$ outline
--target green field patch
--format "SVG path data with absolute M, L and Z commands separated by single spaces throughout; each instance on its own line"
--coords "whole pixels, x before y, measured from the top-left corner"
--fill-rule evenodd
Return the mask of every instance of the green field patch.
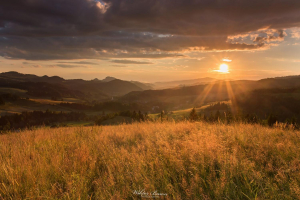
M 28 92 L 25 90 L 15 88 L 1 87 L 0 88 L 0 94 L 4 94 L 8 93 L 16 95 L 22 97 L 26 97 L 29 95 L 25 94 Z
M 172 119 L 178 120 L 181 119 L 185 117 L 188 117 L 193 108 L 191 107 L 187 109 L 176 110 L 165 113 L 165 117 L 169 117 L 167 118 Z M 205 111 L 206 108 L 210 107 L 210 106 L 215 104 L 219 102 L 211 102 L 209 103 L 202 105 L 204 106 L 197 107 L 195 108 L 197 113 L 203 113 L 208 114 L 211 112 L 209 111 Z M 149 117 L 152 119 L 156 119 L 160 118 L 161 113 L 156 113 L 154 114 L 149 114 Z M 220 101 L 220 103 L 225 103 L 229 105 L 229 106 L 231 105 L 231 101 Z M 222 111 L 221 109 L 220 111 Z
M 9 114 L 14 114 L 18 113 L 19 114 L 26 111 L 30 112 L 31 111 L 46 111 L 47 109 L 53 111 L 59 111 L 68 112 L 77 111 L 73 109 L 72 109 L 57 105 L 58 104 L 43 104 L 38 101 L 26 100 L 23 99 L 12 102 L 6 102 L 6 104 L 0 106 L 0 116 L 3 116 Z

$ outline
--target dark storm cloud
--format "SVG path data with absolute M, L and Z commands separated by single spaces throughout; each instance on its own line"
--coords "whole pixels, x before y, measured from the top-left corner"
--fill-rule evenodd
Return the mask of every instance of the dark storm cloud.
M 128 60 L 111 60 L 113 61 L 109 61 L 111 62 L 119 64 L 154 64 L 151 62 L 143 62 Z
M 190 49 L 215 50 L 234 50 L 255 49 L 263 47 L 269 41 L 285 37 L 282 29 L 300 26 L 300 0 L 251 0 L 149 0 L 104 0 L 100 1 L 92 0 L 11 0 L 7 1 L 2 0 L 0 4 L 0 56 L 16 59 L 40 60 L 63 59 L 146 58 L 161 58 L 181 55 L 172 52 Z M 277 38 L 258 36 L 252 44 L 246 43 L 228 43 L 227 36 L 243 34 L 260 29 L 265 27 L 279 31 Z
M 251 44 L 231 44 L 226 42 L 226 37 L 222 36 L 218 37 L 182 36 L 164 37 L 166 38 L 144 36 L 137 38 L 138 37 L 116 38 L 112 39 L 100 37 L 93 37 L 71 37 L 67 38 L 63 37 L 54 38 L 50 37 L 44 38 L 27 38 L 13 37 L 0 41 L 0 55 L 6 58 L 33 60 L 49 60 L 58 59 L 56 60 L 72 59 L 123 58 L 151 58 L 155 59 L 173 57 L 183 57 L 185 56 L 179 53 L 174 53 L 171 51 L 180 51 L 188 48 L 197 49 L 199 46 L 205 50 L 210 50 L 219 49 L 223 50 L 232 49 L 254 49 L 258 46 Z

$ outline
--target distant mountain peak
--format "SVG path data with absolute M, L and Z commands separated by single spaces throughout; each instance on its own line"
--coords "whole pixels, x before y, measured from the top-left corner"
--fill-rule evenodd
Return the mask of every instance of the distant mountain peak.
M 106 77 L 106 78 L 101 81 L 105 82 L 109 82 L 115 80 L 116 80 L 116 78 L 109 76 Z
M 6 75 L 13 74 L 17 75 L 21 75 L 21 73 L 14 71 L 7 71 L 9 72 L 4 72 L 0 74 Z M 22 75 L 23 75 L 23 74 L 22 73 Z

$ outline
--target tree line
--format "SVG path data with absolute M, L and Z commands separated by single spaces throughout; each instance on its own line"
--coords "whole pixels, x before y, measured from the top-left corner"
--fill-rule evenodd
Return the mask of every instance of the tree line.
M 0 121 L 0 131 L 16 130 L 21 129 L 29 128 L 39 126 L 45 125 L 46 126 L 52 126 L 58 123 L 61 123 L 69 121 L 82 121 L 87 119 L 87 115 L 85 113 L 81 112 L 71 112 L 67 113 L 63 112 L 56 112 L 48 110 L 44 112 L 42 111 L 35 111 L 29 112 L 25 111 L 20 114 L 15 114 L 11 115 L 1 116 Z
M 275 124 L 279 122 L 283 122 L 287 125 L 292 125 L 295 129 L 299 129 L 299 126 L 297 122 L 297 118 L 294 116 L 287 118 L 283 121 L 280 121 L 278 116 L 274 114 L 270 113 L 272 114 L 267 115 L 266 119 L 260 118 L 258 115 L 254 114 L 248 114 L 250 113 L 245 114 L 241 112 L 239 112 L 235 114 L 230 111 L 231 110 L 227 110 L 224 112 L 220 112 L 218 109 L 215 113 L 211 112 L 209 116 L 203 113 L 197 113 L 196 109 L 194 107 L 189 114 L 188 118 L 187 119 L 191 121 L 198 121 L 213 122 L 211 123 L 217 122 L 221 122 L 229 124 L 230 123 L 235 122 L 239 122 L 252 124 L 256 124 L 267 125 L 271 127 Z
M 141 111 L 135 112 L 137 111 L 133 111 L 127 110 L 128 111 L 124 111 L 112 113 L 100 116 L 99 115 L 95 121 L 96 126 L 97 125 L 100 125 L 106 120 L 115 118 L 117 116 L 129 117 L 133 120 L 132 121 L 140 122 L 150 120 L 149 116 L 147 112 L 143 113 Z

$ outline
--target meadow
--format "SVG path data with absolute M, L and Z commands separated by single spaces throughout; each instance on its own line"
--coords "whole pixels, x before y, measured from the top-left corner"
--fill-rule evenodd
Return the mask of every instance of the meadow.
M 0 198 L 7 199 L 142 199 L 137 193 L 152 193 L 152 198 L 157 197 L 161 199 L 300 199 L 300 132 L 291 129 L 273 128 L 263 126 L 238 123 L 231 124 L 196 122 L 180 121 L 182 122 L 147 122 L 109 126 L 71 127 L 50 129 L 44 128 L 0 135 Z

